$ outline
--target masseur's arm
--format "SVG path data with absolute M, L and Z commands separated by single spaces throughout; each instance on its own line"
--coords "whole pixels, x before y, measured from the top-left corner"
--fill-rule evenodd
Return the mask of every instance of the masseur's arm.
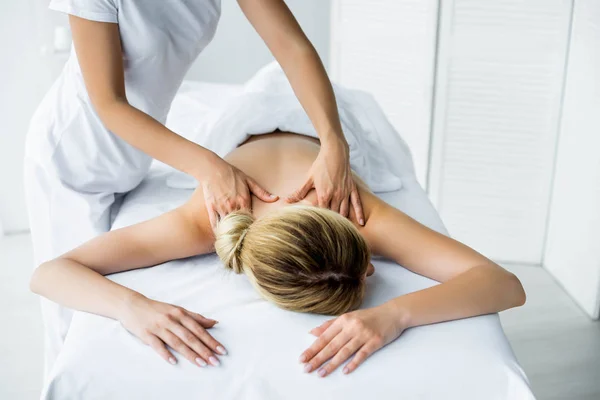
M 205 330 L 212 327 L 216 322 L 201 315 L 176 306 L 152 300 L 132 290 L 107 279 L 104 275 L 155 265 L 169 260 L 183 258 L 212 251 L 214 239 L 208 224 L 208 214 L 194 199 L 203 196 L 198 190 L 191 200 L 183 206 L 153 219 L 134 225 L 106 233 L 51 261 L 44 263 L 36 269 L 31 279 L 30 286 L 32 291 L 66 307 L 108 317 L 120 321 L 124 327 L 151 347 L 168 362 L 175 363 L 175 358 L 165 346 L 169 346 L 197 365 L 218 364 L 216 353 L 224 354 L 224 348 Z
M 331 362 L 318 371 L 323 376 L 330 373 L 353 354 L 355 358 L 343 368 L 345 373 L 351 372 L 371 354 L 395 339 L 407 328 L 498 312 L 524 304 L 526 295 L 517 277 L 467 246 L 428 228 L 369 193 L 362 193 L 368 222 L 361 230 L 375 254 L 383 255 L 412 271 L 442 283 L 433 287 L 397 297 L 380 306 L 349 313 L 328 322 L 312 331 L 320 338 L 302 355 L 308 360 L 309 371 L 319 367 L 328 359 L 333 357 Z
M 205 203 L 213 226 L 215 226 L 219 216 L 223 217 L 230 212 L 243 208 L 249 209 L 251 204 L 251 192 L 266 203 L 278 200 L 263 189 L 253 180 L 212 152 L 176 134 L 148 115 L 132 106 L 128 103 L 125 90 L 124 73 L 119 28 L 117 24 L 92 21 L 70 15 L 69 19 L 75 48 L 85 82 L 86 88 L 95 110 L 106 128 L 148 155 L 195 177 L 204 189 Z M 160 76 L 146 78 L 161 80 Z
M 335 98 L 331 83 L 316 51 L 305 35 L 291 12 L 283 0 L 238 0 L 241 8 L 283 69 L 295 93 L 310 119 L 318 134 L 321 142 L 321 150 L 310 171 L 304 185 L 286 199 L 290 202 L 296 202 L 304 199 L 312 188 L 316 189 L 319 206 L 329 208 L 348 217 L 349 205 L 352 205 L 360 222 L 364 219 L 359 194 L 353 180 L 349 162 L 349 148 L 342 131 Z

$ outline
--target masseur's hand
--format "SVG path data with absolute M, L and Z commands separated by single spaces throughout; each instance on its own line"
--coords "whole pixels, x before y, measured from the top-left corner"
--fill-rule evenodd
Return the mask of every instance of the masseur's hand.
M 348 218 L 350 203 L 354 209 L 356 218 L 360 225 L 364 225 L 364 216 L 358 190 L 354 181 L 349 161 L 349 151 L 347 143 L 343 140 L 333 139 L 332 143 L 323 143 L 318 155 L 309 171 L 307 179 L 303 186 L 287 198 L 288 203 L 297 202 L 305 198 L 312 188 L 316 190 L 319 207 L 328 208 Z
M 177 362 L 175 356 L 168 350 L 167 345 L 196 365 L 203 367 L 209 364 L 217 367 L 220 363 L 216 354 L 226 355 L 226 349 L 209 334 L 206 329 L 212 328 L 218 321 L 206 318 L 201 315 L 176 306 L 152 300 L 140 295 L 135 295 L 123 309 L 119 320 L 125 328 L 155 350 L 164 359 L 173 365 Z
M 278 200 L 278 197 L 268 192 L 255 181 L 238 169 L 220 158 L 216 158 L 212 164 L 210 174 L 201 180 L 205 202 L 209 217 L 213 230 L 215 229 L 219 219 L 232 212 L 242 209 L 251 209 L 251 194 L 253 194 L 261 200 L 265 202 L 274 202 Z
M 399 337 L 405 328 L 402 318 L 398 318 L 398 313 L 392 309 L 391 303 L 386 303 L 380 306 L 368 309 L 354 311 L 328 321 L 309 332 L 319 338 L 300 356 L 300 362 L 305 363 L 305 372 L 311 372 L 318 369 L 318 375 L 324 378 L 353 355 L 352 359 L 343 369 L 343 374 L 348 374 L 355 370 L 363 361 L 373 353 L 389 343 Z M 328 359 L 332 359 L 325 366 L 321 367 Z

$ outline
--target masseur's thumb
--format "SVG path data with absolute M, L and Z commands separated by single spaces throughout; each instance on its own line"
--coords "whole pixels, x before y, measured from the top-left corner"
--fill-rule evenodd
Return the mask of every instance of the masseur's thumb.
M 248 187 L 253 194 L 261 200 L 265 202 L 271 203 L 276 201 L 280 198 L 268 192 L 252 179 L 248 177 L 247 181 Z
M 291 203 L 299 202 L 300 201 L 304 199 L 313 187 L 313 183 L 312 178 L 309 178 L 301 188 L 296 191 L 286 198 L 286 202 Z

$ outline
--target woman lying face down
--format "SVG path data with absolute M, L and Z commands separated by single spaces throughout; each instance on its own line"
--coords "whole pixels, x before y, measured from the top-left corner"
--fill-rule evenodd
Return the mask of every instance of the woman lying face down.
M 109 280 L 104 275 L 139 268 L 216 251 L 226 267 L 237 273 L 245 273 L 261 295 L 282 308 L 297 311 L 339 315 L 311 332 L 319 338 L 299 356 L 307 372 L 318 369 L 319 376 L 326 376 L 352 356 L 344 368 L 345 373 L 351 373 L 371 354 L 397 338 L 406 328 L 502 311 L 525 303 L 525 294 L 517 277 L 468 247 L 421 224 L 375 196 L 356 178 L 363 214 L 358 217 L 348 199 L 339 199 L 331 208 L 340 210 L 341 215 L 315 205 L 327 206 L 312 190 L 300 204 L 293 204 L 297 187 L 302 185 L 321 149 L 317 141 L 289 133 L 275 133 L 252 138 L 227 156 L 226 160 L 269 191 L 286 198 L 267 202 L 251 197 L 252 211 L 230 213 L 221 220 L 214 231 L 211 222 L 214 218 L 204 206 L 214 200 L 205 198 L 211 191 L 199 186 L 185 204 L 156 218 L 104 234 L 53 260 L 43 263 L 32 276 L 31 285 L 33 291 L 64 306 L 114 318 L 170 363 L 178 362 L 167 345 L 193 363 L 202 366 L 219 364 L 219 357 L 226 354 L 225 346 L 208 333 L 216 321 L 181 307 L 156 301 Z M 413 272 L 440 282 L 436 286 L 400 296 L 372 308 L 358 309 L 363 300 L 371 253 L 385 257 Z

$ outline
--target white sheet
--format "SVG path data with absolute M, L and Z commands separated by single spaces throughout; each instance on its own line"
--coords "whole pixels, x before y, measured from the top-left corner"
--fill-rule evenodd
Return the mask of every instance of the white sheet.
M 324 321 L 326 317 L 294 313 L 281 310 L 260 298 L 245 277 L 226 273 L 214 254 L 166 263 L 156 267 L 113 275 L 112 279 L 155 299 L 180 305 L 221 321 L 212 333 L 230 350 L 219 368 L 199 368 L 182 359 L 177 366 L 170 366 L 113 320 L 85 313 L 76 313 L 64 346 L 44 391 L 43 398 L 56 399 L 244 399 L 253 400 L 312 399 L 533 399 L 526 379 L 504 335 L 497 314 L 410 329 L 397 340 L 371 357 L 353 374 L 346 376 L 337 371 L 325 379 L 303 373 L 297 361 L 300 354 L 314 339 L 306 332 Z M 156 216 L 179 205 L 188 198 L 190 191 L 170 188 L 165 183 L 173 171 L 157 164 L 141 186 L 127 196 L 115 221 L 115 227 L 124 226 Z M 415 178 L 409 156 L 405 155 L 400 138 L 385 144 L 387 152 L 403 156 L 394 158 L 394 169 L 402 178 L 403 190 L 382 194 L 384 199 L 433 229 L 445 232 L 443 225 Z M 389 261 L 375 260 L 376 273 L 369 281 L 364 308 L 379 304 L 393 297 L 431 286 L 434 282 L 410 272 Z M 202 112 L 200 105 L 207 97 L 212 103 L 218 97 L 236 92 L 237 88 L 187 83 L 174 104 L 170 126 L 182 133 L 194 127 Z
M 318 138 L 317 133 L 278 63 L 272 62 L 259 70 L 244 86 L 242 93 L 232 97 L 225 106 L 214 107 L 197 127 L 193 139 L 222 157 L 228 154 L 252 135 L 258 135 L 276 131 L 293 132 L 311 137 Z M 384 147 L 384 142 L 397 137 L 397 133 L 389 123 L 375 100 L 367 93 L 334 85 L 334 89 L 341 123 L 350 151 L 350 163 L 353 169 L 367 184 L 374 192 L 387 192 L 401 189 L 401 180 L 390 167 L 391 163 L 389 159 L 393 154 L 379 151 Z M 181 173 L 166 181 L 170 187 L 194 189 L 198 183 L 188 175 Z

